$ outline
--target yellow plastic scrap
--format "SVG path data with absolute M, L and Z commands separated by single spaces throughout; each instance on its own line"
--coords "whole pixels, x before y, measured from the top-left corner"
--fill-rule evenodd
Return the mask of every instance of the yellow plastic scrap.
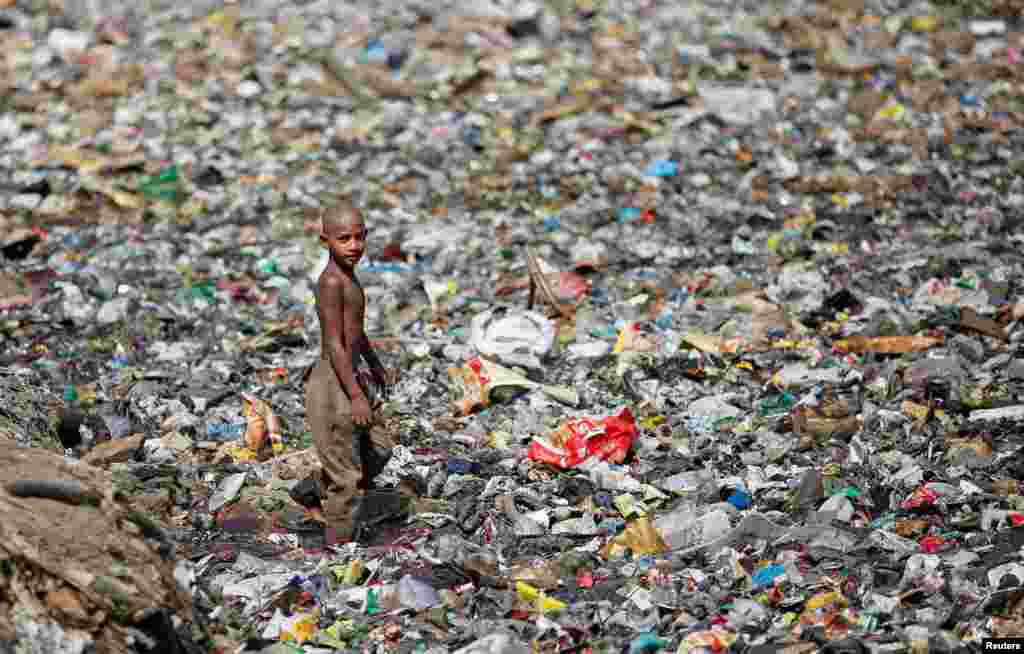
M 805 607 L 808 610 L 816 610 L 828 607 L 842 608 L 847 605 L 847 600 L 841 593 L 833 591 L 818 594 L 807 600 Z
M 833 242 L 830 243 L 821 243 L 815 244 L 813 249 L 817 252 L 830 254 L 841 255 L 849 254 L 849 243 Z
M 248 462 L 257 460 L 257 454 L 251 449 L 244 447 L 233 446 L 226 449 L 227 452 L 235 462 Z
M 205 22 L 205 27 L 211 31 L 218 33 L 225 38 L 233 40 L 237 35 L 238 21 L 236 17 L 223 11 L 218 11 L 208 16 Z
M 623 353 L 625 349 L 625 344 L 627 331 L 628 330 L 624 329 L 619 332 L 615 345 L 613 347 L 613 353 L 618 354 Z
M 927 417 L 929 410 L 928 406 L 916 403 L 906 399 L 901 405 L 902 412 L 909 417 L 919 420 L 923 420 Z M 941 409 L 935 409 L 935 416 L 940 418 L 944 416 L 945 412 Z
M 654 429 L 665 422 L 665 417 L 660 415 L 656 415 L 644 419 L 640 421 L 640 426 L 646 429 Z
M 918 16 L 911 19 L 911 29 L 920 32 L 933 32 L 937 30 L 939 26 L 939 22 L 937 16 Z
M 894 103 L 881 108 L 876 114 L 875 118 L 879 120 L 898 120 L 904 117 L 906 113 L 906 109 L 904 105 L 899 103 Z
M 559 600 L 550 597 L 540 591 L 535 587 L 520 581 L 516 581 L 516 587 L 517 593 L 520 599 L 525 601 L 534 602 L 538 612 L 543 613 L 565 609 L 567 605 Z
M 798 230 L 804 227 L 813 226 L 816 222 L 816 214 L 812 211 L 801 211 L 801 212 L 790 218 L 784 221 L 784 229 L 793 229 Z
M 281 630 L 280 636 L 280 640 L 286 642 L 294 642 L 300 645 L 311 639 L 317 630 L 317 625 L 318 617 L 315 612 L 308 614 L 301 614 L 294 616 L 288 620 Z

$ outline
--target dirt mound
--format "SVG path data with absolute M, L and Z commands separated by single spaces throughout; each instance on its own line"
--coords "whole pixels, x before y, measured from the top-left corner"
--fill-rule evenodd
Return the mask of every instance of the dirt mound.
M 163 651 L 182 651 L 166 648 L 166 639 L 193 619 L 190 594 L 176 582 L 171 545 L 157 525 L 116 498 L 109 473 L 43 450 L 0 442 L 0 639 L 25 641 L 67 652 L 84 651 L 92 642 L 100 652 Z

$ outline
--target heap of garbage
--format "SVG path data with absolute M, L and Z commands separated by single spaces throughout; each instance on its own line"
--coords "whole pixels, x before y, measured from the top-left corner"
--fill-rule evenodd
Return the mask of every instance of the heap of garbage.
M 144 3 L 0 1 L 0 459 L 0 639 L 27 652 L 443 652 L 510 654 L 533 652 L 982 652 L 988 639 L 1024 636 L 1020 430 L 1024 416 L 1021 289 L 1024 189 L 1021 1 L 608 2 Z M 317 239 L 320 209 L 351 196 L 370 227 L 368 258 L 356 269 L 367 295 L 367 333 L 397 382 L 375 419 L 400 443 L 376 483 L 381 492 L 412 478 L 419 494 L 412 510 L 382 518 L 363 542 L 333 544 L 303 526 L 299 497 L 319 466 L 305 418 L 304 377 L 321 353 L 313 287 L 326 259 Z

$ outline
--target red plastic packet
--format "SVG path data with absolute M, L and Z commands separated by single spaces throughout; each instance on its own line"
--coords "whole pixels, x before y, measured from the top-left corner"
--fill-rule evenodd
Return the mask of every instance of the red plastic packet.
M 624 460 L 637 436 L 637 430 L 634 416 L 628 408 L 623 408 L 616 414 L 602 418 L 585 417 L 575 418 L 566 422 L 546 438 L 535 438 L 531 443 L 528 453 L 529 459 L 566 469 L 575 467 L 584 461 L 594 456 L 613 463 L 620 463 Z

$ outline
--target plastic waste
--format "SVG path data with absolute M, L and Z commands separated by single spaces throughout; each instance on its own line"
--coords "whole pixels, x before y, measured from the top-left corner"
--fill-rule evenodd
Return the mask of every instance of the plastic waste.
M 455 386 L 457 399 L 454 407 L 457 415 L 468 415 L 474 411 L 489 406 L 492 401 L 499 401 L 503 395 L 520 392 L 525 389 L 537 389 L 549 396 L 570 405 L 576 405 L 579 401 L 577 393 L 573 389 L 563 386 L 541 384 L 530 380 L 525 376 L 482 357 L 475 357 L 459 368 L 448 368 L 448 374 Z
M 547 355 L 553 345 L 555 336 L 555 326 L 551 321 L 538 314 L 531 312 L 510 312 L 501 308 L 476 315 L 470 326 L 470 341 L 480 354 L 490 357 L 495 357 L 504 364 L 527 366 L 533 368 L 541 368 L 541 358 Z
M 579 417 L 563 423 L 558 429 L 544 437 L 535 437 L 530 444 L 529 456 L 532 460 L 564 468 L 573 468 L 589 458 L 594 457 L 613 463 L 622 463 L 629 452 L 637 436 L 637 427 L 631 411 L 626 407 L 616 413 L 605 417 Z

